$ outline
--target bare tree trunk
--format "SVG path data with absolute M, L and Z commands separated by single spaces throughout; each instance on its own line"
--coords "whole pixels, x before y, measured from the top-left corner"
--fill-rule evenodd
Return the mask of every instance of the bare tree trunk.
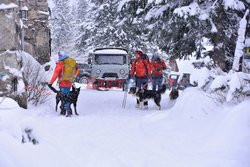
M 243 53 L 244 45 L 246 30 L 247 22 L 246 18 L 249 13 L 249 9 L 247 9 L 247 11 L 245 13 L 244 17 L 241 19 L 238 31 L 238 37 L 236 45 L 235 53 L 234 53 L 233 70 L 235 71 L 239 71 L 240 59 L 241 58 Z

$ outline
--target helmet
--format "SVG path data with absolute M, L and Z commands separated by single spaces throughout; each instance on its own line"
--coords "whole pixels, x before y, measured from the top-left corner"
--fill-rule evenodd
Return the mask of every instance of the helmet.
M 58 54 L 59 61 L 61 61 L 69 57 L 67 54 L 66 55 L 64 51 L 59 51 Z
M 140 57 L 144 56 L 143 55 L 143 52 L 139 50 L 136 50 L 135 53 L 137 55 Z

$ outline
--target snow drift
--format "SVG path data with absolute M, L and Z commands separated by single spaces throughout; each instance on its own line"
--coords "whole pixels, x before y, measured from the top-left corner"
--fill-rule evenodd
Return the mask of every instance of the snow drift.
M 54 99 L 39 108 L 32 108 L 28 110 L 22 110 L 14 104 L 15 102 L 9 99 L 4 101 L 0 107 L 0 166 L 11 167 L 39 167 L 45 166 L 49 167 L 60 166 L 65 167 L 73 166 L 77 167 L 84 166 L 89 167 L 132 166 L 139 167 L 152 166 L 163 167 L 167 166 L 178 167 L 184 167 L 188 166 L 199 167 L 212 167 L 216 166 L 221 167 L 249 167 L 250 161 L 248 157 L 250 154 L 250 114 L 248 111 L 250 100 L 246 100 L 238 105 L 219 104 L 202 91 L 197 88 L 190 88 L 185 90 L 177 100 L 174 106 L 170 108 L 168 107 L 174 103 L 169 100 L 167 95 L 163 96 L 162 106 L 163 110 L 158 112 L 151 101 L 147 111 L 134 109 L 135 99 L 129 95 L 126 110 L 121 110 L 121 103 L 123 96 L 123 92 L 117 91 L 110 91 L 104 92 L 82 89 L 78 105 L 80 116 L 69 118 L 63 117 L 54 112 Z M 39 143 L 35 145 L 31 142 L 22 143 L 22 137 L 27 128 L 32 129 L 32 135 Z M 104 101 L 101 97 L 105 97 Z

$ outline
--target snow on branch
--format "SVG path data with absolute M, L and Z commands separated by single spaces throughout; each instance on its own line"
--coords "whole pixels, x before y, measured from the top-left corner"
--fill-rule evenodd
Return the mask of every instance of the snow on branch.
M 156 18 L 162 15 L 164 11 L 168 10 L 167 9 L 167 5 L 165 5 L 159 8 L 153 8 L 149 11 L 145 17 L 146 22 L 147 21 L 151 19 L 152 18 Z
M 210 19 L 210 23 L 212 27 L 211 32 L 214 33 L 218 32 L 218 31 L 214 23 L 210 17 L 209 21 Z
M 212 95 L 213 98 L 223 103 L 224 102 L 239 102 L 250 96 L 250 74 L 248 74 L 241 72 L 234 72 L 232 71 L 228 73 L 221 73 L 218 71 L 214 70 L 210 71 L 206 68 L 205 67 L 192 73 L 190 77 L 190 83 L 194 85 L 196 85 L 204 91 Z
M 14 8 L 18 8 L 18 6 L 16 4 L 12 3 L 8 4 L 0 4 L 0 10 L 9 9 Z
M 159 4 L 162 3 L 163 0 L 155 0 L 155 4 Z
M 174 14 L 178 14 L 177 15 L 184 18 L 185 19 L 189 17 L 190 16 L 194 16 L 200 14 L 200 8 L 197 2 L 195 2 L 191 3 L 189 6 L 185 6 L 183 7 L 177 8 L 174 10 Z
M 121 12 L 122 9 L 124 5 L 130 1 L 132 0 L 122 0 L 119 4 L 117 10 L 117 12 Z
M 153 3 L 158 4 L 162 3 L 163 0 L 148 0 L 147 3 L 148 4 L 152 4 Z
M 235 73 L 233 74 L 231 79 L 228 83 L 229 87 L 229 89 L 228 93 L 226 97 L 226 101 L 228 102 L 232 100 L 240 95 L 242 95 L 250 93 L 250 75 L 245 73 L 239 72 L 240 73 Z
M 224 8 L 227 10 L 228 9 L 243 10 L 245 9 L 245 7 L 244 3 L 238 0 L 224 0 Z

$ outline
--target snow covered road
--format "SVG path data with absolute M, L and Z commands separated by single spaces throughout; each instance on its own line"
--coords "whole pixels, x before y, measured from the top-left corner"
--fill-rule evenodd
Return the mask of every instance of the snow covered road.
M 78 103 L 78 111 L 81 116 L 75 116 L 68 118 L 61 116 L 54 112 L 54 101 L 53 96 L 49 103 L 38 108 L 32 107 L 27 112 L 17 107 L 6 110 L 1 109 L 11 104 L 5 104 L 0 107 L 0 163 L 0 167 L 53 167 L 57 166 L 64 167 L 163 167 L 169 166 L 174 167 L 250 167 L 250 114 L 248 110 L 250 102 L 249 100 L 237 105 L 222 105 L 217 103 L 196 88 L 189 88 L 178 99 L 176 103 L 170 102 L 166 94 L 162 101 L 162 111 L 156 110 L 156 106 L 150 101 L 148 110 L 139 110 L 135 109 L 135 99 L 128 94 L 126 110 L 122 109 L 123 92 L 115 90 L 109 91 L 99 91 L 82 89 Z M 25 128 L 29 128 L 33 130 L 33 136 L 40 142 L 36 146 L 29 142 L 22 144 L 22 135 Z M 15 103 L 11 101 L 6 101 L 6 103 L 12 103 L 11 106 Z

